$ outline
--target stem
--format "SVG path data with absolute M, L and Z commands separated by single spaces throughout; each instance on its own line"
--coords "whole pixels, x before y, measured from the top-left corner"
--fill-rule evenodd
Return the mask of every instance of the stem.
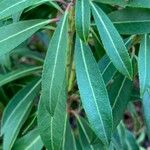
M 68 92 L 71 92 L 74 86 L 75 78 L 75 67 L 73 62 L 72 65 L 69 81 L 68 88 Z
M 75 74 L 73 62 L 74 54 L 74 41 L 75 25 L 75 21 L 74 17 L 75 15 L 75 11 L 73 6 L 70 6 L 69 21 L 69 26 L 68 37 L 69 35 L 68 40 L 68 55 L 67 70 L 67 75 L 68 87 L 68 91 L 69 93 L 72 89 L 74 85 Z
M 54 23 L 59 21 L 60 20 L 57 16 L 57 18 L 50 19 L 50 22 L 48 23 Z

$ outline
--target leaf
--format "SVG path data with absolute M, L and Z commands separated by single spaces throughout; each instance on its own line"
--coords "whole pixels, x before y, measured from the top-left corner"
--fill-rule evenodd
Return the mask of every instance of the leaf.
M 47 110 L 53 115 L 58 99 L 59 94 L 65 77 L 66 63 L 67 57 L 66 59 L 67 53 L 67 48 L 68 30 L 68 24 L 67 20 L 68 16 L 68 10 L 64 15 L 64 16 L 61 20 L 51 40 L 46 57 L 44 63 L 42 78 L 42 88 L 41 101 L 45 101 Z
M 124 7 L 128 7 L 126 6 L 131 7 L 138 7 L 141 8 L 139 7 L 144 8 L 150 8 L 150 1 L 148 0 L 141 0 L 143 1 L 139 0 L 94 0 L 94 1 L 103 3 L 108 4 L 118 5 Z
M 113 143 L 116 149 L 117 150 L 123 149 L 122 150 L 126 147 L 124 147 L 126 138 L 126 132 L 125 131 L 126 129 L 122 121 L 118 126 L 113 135 L 112 140 Z
M 67 100 L 66 95 L 66 90 L 65 83 L 62 87 L 61 91 L 58 97 L 58 101 L 55 110 L 53 117 L 46 108 L 47 103 L 44 102 L 46 101 L 40 100 L 40 102 L 38 110 L 38 127 L 42 140 L 47 148 L 48 149 L 57 150 L 61 148 L 63 143 L 64 133 L 66 129 L 67 119 L 66 101 Z
M 46 4 L 55 8 L 58 10 L 63 14 L 64 13 L 61 7 L 61 5 L 60 7 L 58 3 L 57 5 L 57 1 L 53 1 L 55 2 L 49 0 L 45 0 L 48 1 Z
M 37 150 L 41 150 L 43 146 L 43 143 L 37 129 L 35 129 L 29 132 L 29 133 L 17 140 L 12 149 L 13 150 L 32 150 L 36 149 Z
M 134 136 L 129 130 L 125 128 L 125 125 L 121 122 L 117 128 L 117 129 L 114 133 L 112 141 L 113 141 L 114 145 L 116 150 L 118 150 L 122 149 L 122 150 L 126 149 L 130 150 L 134 149 L 135 150 L 139 150 L 139 145 L 138 145 Z
M 126 130 L 126 136 L 127 140 L 126 141 L 127 149 L 130 150 L 134 150 L 132 149 L 139 150 L 140 150 L 140 148 L 137 142 L 136 143 L 136 139 L 132 133 L 133 132 L 131 132 L 128 130 Z
M 150 38 L 148 34 L 145 34 L 143 39 L 142 39 L 139 52 L 138 59 L 138 69 L 139 75 L 140 85 L 140 89 L 141 97 L 147 89 L 148 88 L 150 88 L 150 70 L 149 72 L 150 64 L 150 58 L 149 60 L 150 53 L 149 48 L 150 50 Z
M 96 29 L 95 28 L 91 28 L 92 37 L 93 43 L 92 47 L 93 45 L 94 47 L 94 51 L 93 49 L 94 53 L 94 56 L 96 60 L 97 61 L 104 56 L 105 52 L 105 51 L 102 44 L 98 33 Z
M 111 81 L 117 72 L 117 71 L 113 64 L 107 55 L 105 55 L 99 60 L 98 65 L 98 66 L 103 77 L 104 81 L 106 85 L 107 86 Z
M 81 141 L 84 149 L 90 150 L 94 150 L 94 146 L 90 144 L 91 141 L 89 136 L 87 132 L 88 132 L 84 127 L 78 115 L 75 114 L 76 117 L 78 121 L 79 125 L 78 124 L 79 130 L 79 135 L 80 133 L 79 138 L 81 138 Z
M 52 21 L 48 20 L 31 20 L 29 21 L 22 21 L 15 23 L 4 26 L 0 28 L 0 56 L 1 56 L 9 52 L 15 48 L 16 47 L 23 42 L 33 34 L 41 28 Z
M 0 10 L 0 19 L 1 19 L 5 18 L 9 16 L 25 9 L 25 8 L 29 7 L 38 3 L 43 3 L 49 1 L 47 0 L 18 0 L 20 1 L 16 0 L 4 0 L 0 2 L 0 7 L 1 5 Z
M 97 137 L 86 120 L 81 117 L 79 117 L 76 113 L 75 115 L 76 117 L 78 122 L 79 136 L 81 139 L 82 144 L 85 150 L 86 149 L 93 149 L 91 150 L 99 149 L 101 146 L 101 149 L 105 149 L 103 150 L 107 149 Z M 96 140 L 96 143 L 94 143 L 95 141 L 93 140 Z
M 108 87 L 108 91 L 110 102 L 112 107 L 113 119 L 113 125 L 114 131 L 115 129 L 122 119 L 126 108 L 127 108 L 127 105 L 130 100 L 132 88 L 132 81 L 131 81 L 122 75 L 120 74 L 116 74 L 113 80 L 111 85 L 109 86 Z
M 142 100 L 143 104 L 143 111 L 144 119 L 146 124 L 147 132 L 147 133 L 150 140 L 150 91 L 149 90 L 150 89 L 146 90 L 143 96 L 143 102 Z
M 79 36 L 84 42 L 86 42 L 88 38 L 90 26 L 90 5 L 89 0 L 77 0 L 76 3 L 76 10 L 75 8 L 76 12 L 75 19 L 76 25 L 76 29 Z
M 81 97 L 82 103 L 92 128 L 97 135 L 104 144 L 108 145 L 111 136 L 112 130 L 112 114 L 108 96 L 106 88 L 101 74 L 99 70 L 96 62 L 89 47 L 86 45 L 82 43 L 82 41 L 77 38 L 76 40 L 75 57 L 76 69 L 77 81 Z
M 18 47 L 12 51 L 11 55 L 13 56 L 18 55 L 16 56 L 21 56 L 33 59 L 37 61 L 38 61 L 43 64 L 44 60 L 44 59 L 43 55 L 39 52 L 35 51 L 31 51 L 29 48 L 25 47 Z
M 149 13 L 150 15 L 150 10 L 148 9 L 131 8 L 127 8 L 125 9 L 114 11 L 113 12 L 109 14 L 109 17 L 120 34 L 142 34 L 149 33 L 150 31 L 150 27 L 149 29 L 150 23 L 150 18 Z
M 8 68 L 7 69 L 11 70 L 11 62 L 10 55 L 8 54 L 6 54 L 0 57 L 0 62 L 1 66 Z
M 113 78 L 116 74 L 118 72 L 108 56 L 106 55 L 104 55 L 98 62 L 98 66 L 103 77 L 104 81 L 107 87 L 109 84 L 113 79 Z M 134 37 L 135 36 L 131 36 L 126 40 L 125 44 L 128 49 L 131 48 L 132 44 L 131 43 Z
M 40 86 L 41 80 L 38 79 L 38 80 L 33 81 L 32 83 L 28 85 L 16 94 L 12 99 L 5 109 L 4 114 L 2 120 L 2 127 L 1 134 L 4 134 L 4 138 L 3 149 L 6 150 L 10 150 L 12 147 L 18 135 L 21 128 L 28 116 L 32 107 L 33 101 L 33 100 L 39 91 L 40 90 Z
M 68 119 L 67 122 L 66 126 L 67 124 L 63 138 L 63 140 L 62 144 L 63 142 L 61 150 L 66 150 L 70 149 L 73 150 L 77 150 L 77 147 L 76 146 L 74 134 L 72 130 L 70 124 Z
M 32 74 L 41 70 L 42 68 L 42 66 L 37 66 L 39 67 L 28 67 L 15 70 L 3 75 L 0 75 L 0 86 L 2 86 L 9 83 L 13 81 L 21 78 Z
M 51 126 L 51 116 L 47 110 L 45 106 L 45 105 L 44 101 L 41 101 L 41 99 L 38 105 L 38 129 L 42 140 L 46 148 L 47 146 L 47 149 L 52 149 L 51 144 L 51 139 L 52 141 L 51 136 L 51 129 L 52 131 Z
M 101 37 L 102 42 L 105 48 L 107 55 L 108 55 L 115 66 L 122 74 L 126 76 L 130 79 L 132 79 L 133 73 L 131 60 L 129 56 L 128 52 L 122 39 L 119 34 L 115 28 L 112 23 L 102 10 L 96 5 L 91 2 L 91 3 L 92 10 L 94 17 L 98 30 Z

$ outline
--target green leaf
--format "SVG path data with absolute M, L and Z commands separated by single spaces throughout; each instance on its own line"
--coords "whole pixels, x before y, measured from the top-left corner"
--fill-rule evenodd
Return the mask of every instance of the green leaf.
M 21 56 L 28 58 L 33 59 L 37 61 L 38 61 L 43 64 L 44 60 L 44 59 L 43 55 L 39 52 L 30 50 L 29 48 L 25 47 L 18 47 L 12 51 L 11 56 L 15 56 L 15 55 L 19 56 L 23 57 Z
M 52 6 L 58 10 L 63 14 L 64 13 L 62 9 L 61 6 L 59 6 L 59 4 L 57 3 L 57 1 L 53 0 L 53 1 L 50 1 L 50 0 L 46 0 L 46 1 L 49 1 L 45 4 Z M 53 1 L 54 1 L 54 2 Z
M 82 42 L 78 37 L 76 40 L 75 61 L 76 65 L 76 69 L 77 81 L 83 105 L 84 108 L 92 128 L 97 135 L 102 141 L 104 144 L 108 145 L 111 136 L 112 130 L 112 114 L 108 96 L 107 92 L 102 76 L 100 72 L 97 64 L 95 60 L 89 47 L 83 43 Z
M 43 146 L 43 143 L 37 129 L 35 129 L 29 132 L 29 133 L 17 140 L 12 149 L 13 150 L 32 150 L 36 149 L 37 150 L 41 150 Z
M 75 18 L 76 24 L 76 29 L 79 36 L 84 42 L 86 42 L 88 38 L 90 26 L 90 5 L 89 0 L 77 0 L 76 3 L 76 10 L 75 8 L 76 12 Z
M 67 124 L 63 138 L 63 140 L 62 144 L 63 142 L 61 150 L 66 150 L 70 149 L 73 150 L 77 150 L 76 144 L 75 141 L 74 134 L 72 130 L 70 125 L 69 120 L 67 120 Z
M 47 110 L 53 115 L 58 99 L 59 94 L 65 77 L 66 63 L 67 57 L 66 59 L 67 53 L 67 48 L 68 30 L 68 10 L 64 15 L 64 16 L 61 20 L 51 40 L 46 57 L 44 63 L 42 78 L 42 88 L 41 101 L 45 101 Z
M 5 54 L 9 52 L 15 48 L 16 47 L 23 42 L 33 34 L 41 28 L 52 21 L 48 20 L 31 20 L 29 21 L 22 21 L 15 23 L 4 26 L 0 28 L 0 56 Z
M 61 91 L 58 97 L 58 101 L 55 110 L 53 117 L 49 112 L 46 107 L 47 103 L 44 103 L 47 101 L 40 100 L 40 102 L 38 110 L 38 126 L 41 137 L 45 145 L 48 149 L 57 150 L 61 148 L 63 143 L 64 134 L 66 129 L 67 119 L 66 101 L 67 100 L 66 95 L 66 88 L 65 83 L 62 87 Z
M 52 121 L 51 116 L 50 114 L 46 108 L 44 101 L 40 101 L 38 105 L 38 129 L 42 140 L 46 148 L 47 147 L 48 149 L 52 149 L 51 146 L 52 139 L 51 136 L 51 129 L 52 131 L 51 124 L 51 119 Z
M 132 149 L 136 150 L 140 150 L 140 148 L 137 142 L 136 143 L 136 139 L 132 133 L 128 130 L 126 130 L 126 139 L 127 137 L 126 141 L 126 145 L 128 150 L 134 150 Z
M 117 129 L 114 133 L 112 140 L 114 144 L 116 150 L 121 150 L 119 149 L 123 150 L 125 149 L 130 150 L 134 149 L 135 150 L 139 150 L 139 145 L 138 145 L 134 136 L 129 130 L 125 128 L 125 125 L 121 122 L 117 128 Z
M 89 131 L 85 129 L 81 121 L 79 116 L 76 114 L 75 115 L 79 123 L 78 128 L 79 126 L 79 133 L 80 135 L 79 136 L 81 139 L 82 144 L 84 148 L 85 149 L 90 150 L 94 150 L 94 146 L 90 144 L 91 140 L 87 132 Z
M 94 53 L 94 56 L 97 61 L 104 56 L 105 52 L 104 48 L 102 44 L 98 33 L 96 29 L 95 28 L 91 28 L 92 37 L 93 43 L 92 47 L 93 45 L 94 47 L 94 51 L 93 49 Z
M 91 128 L 87 121 L 81 117 L 79 117 L 76 113 L 75 115 L 78 121 L 79 136 L 81 139 L 82 144 L 85 150 L 86 149 L 93 149 L 91 150 L 99 149 L 100 146 L 103 150 L 107 149 L 98 138 L 95 134 L 93 130 Z
M 115 28 L 112 23 L 102 10 L 96 5 L 93 3 L 91 3 L 92 10 L 96 24 L 104 46 L 107 54 L 108 55 L 115 66 L 122 74 L 126 76 L 130 79 L 132 79 L 133 73 L 131 60 L 129 56 L 128 52 L 122 39 L 119 34 Z
M 131 81 L 122 75 L 120 74 L 116 74 L 116 75 L 113 80 L 111 85 L 109 86 L 108 87 L 108 91 L 110 102 L 112 107 L 113 119 L 113 128 L 115 129 L 120 122 L 123 118 L 124 113 L 131 96 L 132 86 L 132 81 Z
M 29 7 L 38 3 L 43 3 L 49 1 L 47 0 L 18 0 L 20 1 L 16 0 L 4 0 L 0 2 L 0 7 L 1 5 L 0 10 L 0 19 L 2 19 L 18 12 L 23 10 L 28 7 Z
M 118 150 L 122 149 L 123 150 L 124 148 L 126 136 L 125 131 L 125 127 L 123 123 L 121 122 L 118 126 L 116 130 L 113 135 L 112 140 L 112 141 L 114 145 L 116 150 Z
M 107 86 L 111 81 L 117 72 L 118 72 L 111 61 L 107 55 L 104 55 L 100 60 L 99 59 L 98 66 L 103 77 L 104 81 L 106 85 Z
M 123 9 L 115 11 L 109 14 L 109 17 L 117 29 L 120 34 L 141 34 L 150 33 L 150 27 L 149 29 L 150 23 L 150 11 L 149 9 L 127 8 L 125 9 Z
M 6 150 L 10 150 L 12 147 L 18 135 L 21 128 L 29 114 L 32 107 L 33 101 L 33 100 L 39 91 L 40 90 L 40 86 L 41 80 L 38 79 L 38 80 L 33 81 L 32 83 L 28 85 L 16 94 L 10 102 L 5 109 L 4 114 L 2 120 L 2 127 L 1 134 L 4 134 L 4 138 L 3 149 Z
M 40 66 L 36 67 L 28 67 L 15 70 L 10 72 L 3 75 L 0 75 L 0 86 L 2 86 L 15 80 L 19 79 L 23 77 L 25 77 L 29 75 L 34 74 L 36 72 L 41 71 L 42 67 L 43 66 Z
M 150 50 L 150 38 L 148 34 L 145 34 L 143 39 L 142 39 L 139 52 L 138 59 L 138 69 L 139 75 L 140 85 L 140 89 L 141 97 L 147 89 L 148 88 L 150 88 L 150 70 L 149 72 L 150 64 L 150 58 L 149 60 L 150 53 L 149 48 Z
M 117 5 L 124 7 L 128 7 L 126 6 L 131 7 L 137 7 L 146 8 L 150 8 L 150 1 L 148 0 L 141 0 L 143 1 L 139 0 L 95 0 L 93 1 L 104 3 L 106 4 Z
M 98 61 L 98 65 L 101 73 L 103 77 L 104 81 L 107 87 L 113 80 L 113 78 L 116 74 L 118 72 L 108 56 L 106 55 L 105 55 Z M 134 37 L 135 36 L 131 36 L 126 40 L 125 44 L 128 49 L 131 48 L 132 44 L 131 43 Z
M 150 89 L 146 90 L 143 96 L 143 109 L 144 119 L 146 124 L 147 132 L 149 138 L 150 140 L 150 90 L 148 90 Z

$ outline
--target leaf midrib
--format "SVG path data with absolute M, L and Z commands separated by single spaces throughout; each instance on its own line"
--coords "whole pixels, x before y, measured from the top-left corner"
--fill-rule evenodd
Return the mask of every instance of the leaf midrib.
M 96 100 L 96 99 L 93 88 L 92 89 L 92 85 L 88 72 L 88 68 L 86 64 L 86 59 L 85 61 L 83 46 L 81 40 L 80 41 L 81 52 L 82 56 L 84 65 L 86 74 L 87 76 L 88 81 L 90 86 L 89 86 L 91 89 L 94 101 L 98 114 L 100 121 L 102 125 L 103 132 L 105 137 L 105 139 L 108 143 L 107 135 L 106 137 L 106 132 L 104 126 L 101 115 L 99 111 L 98 106 Z
M 24 104 L 24 101 L 33 91 L 40 83 L 41 82 L 41 78 L 32 88 L 25 96 L 15 108 L 11 113 L 7 120 L 5 122 L 2 128 L 2 130 L 6 129 L 4 127 L 8 124 L 10 119 L 14 114 L 16 112 L 16 108 L 17 110 L 22 104 L 23 102 Z
M 25 150 L 29 150 L 32 146 L 32 145 L 36 143 L 36 141 L 40 140 L 41 138 L 39 134 L 32 142 L 32 143 L 29 144 L 25 149 Z
M 5 85 L 3 84 L 7 83 L 7 80 L 11 81 L 9 80 L 14 79 L 16 79 L 17 76 L 24 75 L 24 73 L 29 73 L 33 71 L 35 71 L 43 68 L 41 67 L 43 66 L 38 66 L 40 67 L 31 68 L 27 70 L 22 71 L 17 73 L 5 78 L 5 79 L 2 80 L 2 83 L 0 80 L 0 86 Z M 6 75 L 0 77 L 0 78 L 5 77 L 5 76 Z M 12 73 L 13 73 L 13 72 L 9 72 Z M 17 69 L 17 71 L 18 71 L 18 70 Z M 14 73 L 15 73 L 16 72 L 14 72 Z
M 107 29 L 107 28 L 104 23 L 101 17 L 97 11 L 95 7 L 92 3 L 91 1 L 91 5 L 95 11 L 98 17 L 101 21 L 101 22 L 103 25 L 105 29 L 112 44 L 116 53 L 118 56 L 118 57 L 120 60 L 123 66 L 123 67 L 126 71 L 126 72 L 131 79 L 132 79 L 132 78 L 129 73 L 126 67 L 125 67 L 120 55 L 118 52 L 116 47 L 113 41 L 113 39 L 112 39 L 110 34 L 108 30 Z
M 125 76 L 120 87 L 118 93 L 112 106 L 112 111 L 114 109 L 116 104 L 121 92 L 123 87 L 126 80 L 126 78 Z
M 60 32 L 60 36 L 58 40 L 56 52 L 54 63 L 54 66 L 52 72 L 52 76 L 50 84 L 50 97 L 49 95 L 50 99 L 49 97 L 50 101 L 49 99 L 50 105 L 50 110 L 52 110 L 52 106 L 51 102 L 52 96 L 52 91 L 51 93 L 52 89 L 53 83 L 55 75 L 55 73 L 57 62 L 59 52 L 60 46 L 60 44 L 62 37 L 63 30 L 67 16 L 68 13 L 66 12 L 64 16 L 63 22 L 61 28 Z M 59 98 L 59 93 L 58 96 Z
M 88 135 L 87 136 L 87 132 L 86 132 L 84 127 L 79 117 L 76 113 L 74 113 L 79 122 L 80 125 L 84 133 L 86 138 L 89 143 L 91 150 L 95 150 L 94 149 L 93 145 L 90 144 L 90 139 Z
M 22 3 L 26 2 L 26 0 L 23 0 L 19 2 L 14 4 L 0 12 L 0 15 L 4 13 L 6 11 Z
M 144 45 L 145 43 L 144 51 L 145 49 L 144 55 L 145 59 L 144 64 L 145 65 L 144 72 L 145 72 L 144 75 L 144 82 L 143 83 L 144 87 L 146 87 L 146 83 L 147 73 L 147 35 L 146 33 L 144 37 L 145 39 Z M 144 88 L 143 90 L 145 90 Z M 144 91 L 143 92 L 144 94 Z
M 17 33 L 7 37 L 7 38 L 1 40 L 0 43 L 1 45 L 1 43 L 6 41 L 12 38 L 14 38 L 14 37 L 19 35 L 27 31 L 35 28 L 42 25 L 46 24 L 50 22 L 50 20 L 45 20 L 47 21 L 41 22 L 25 29 L 20 31 L 21 32 L 17 32 Z
M 15 141 L 17 135 L 15 133 L 18 131 L 16 130 L 12 130 L 15 131 L 10 134 L 14 134 L 14 137 L 10 143 L 9 149 L 10 148 L 11 149 L 12 148 Z M 28 110 L 32 102 L 29 102 L 26 108 L 28 109 L 26 110 Z M 22 119 L 21 117 L 21 121 L 18 121 L 17 125 L 16 126 L 17 128 L 20 124 L 20 122 L 22 122 L 23 117 Z M 25 116 L 26 112 L 25 110 L 23 113 L 23 116 Z M 5 135 L 4 134 L 4 136 L 5 136 Z

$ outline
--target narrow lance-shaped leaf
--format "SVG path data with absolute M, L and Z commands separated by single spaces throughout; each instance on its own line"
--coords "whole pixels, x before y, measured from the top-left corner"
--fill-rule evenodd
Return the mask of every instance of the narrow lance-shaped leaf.
M 76 18 L 75 16 L 76 26 L 77 32 L 80 38 L 85 42 L 86 42 L 89 34 L 90 26 L 90 5 L 89 0 L 77 0 L 76 3 L 76 16 L 75 14 Z
M 37 79 L 39 80 L 34 81 L 30 84 L 17 93 L 10 102 L 7 106 L 4 112 L 3 118 L 2 120 L 3 124 L 1 132 L 1 134 L 4 134 L 4 140 L 3 149 L 6 150 L 10 150 L 12 147 L 18 135 L 21 128 L 29 114 L 32 107 L 33 101 L 33 100 L 39 91 L 40 90 L 40 86 L 41 80 Z
M 0 56 L 5 54 L 9 52 L 23 42 L 27 39 L 33 34 L 41 28 L 47 24 L 51 22 L 51 20 L 31 20 L 29 21 L 22 21 L 15 23 L 4 26 L 0 28 Z
M 150 11 L 149 9 L 129 8 L 125 8 L 127 9 L 116 10 L 118 11 L 113 11 L 113 12 L 109 14 L 109 17 L 120 34 L 141 34 L 150 33 L 150 27 L 149 29 L 150 23 Z
M 41 138 L 37 129 L 35 129 L 29 132 L 29 133 L 17 140 L 12 149 L 13 150 L 22 150 L 20 149 L 25 150 L 31 150 L 35 149 L 37 150 L 41 150 L 43 146 L 43 142 L 42 142 Z
M 105 55 L 99 60 L 98 64 L 100 71 L 102 74 L 104 81 L 107 87 L 108 85 L 108 84 L 112 81 L 114 76 L 115 76 L 118 71 L 117 70 L 113 64 L 110 59 L 107 55 Z M 130 37 L 126 40 L 125 44 L 128 50 L 130 48 L 132 44 L 131 44 L 134 37 L 134 35 Z
M 90 125 L 86 120 L 81 117 L 79 117 L 76 113 L 76 116 L 78 123 L 79 135 L 80 133 L 79 137 L 80 136 L 82 143 L 82 144 L 84 147 L 84 149 L 95 150 L 95 149 L 99 149 L 101 146 L 101 149 L 105 150 L 108 148 L 106 148 L 95 134 L 93 130 L 91 129 Z
M 90 138 L 87 132 L 82 123 L 78 115 L 76 113 L 75 115 L 78 121 L 78 127 L 80 136 L 79 134 L 79 136 L 81 139 L 82 144 L 84 148 L 85 149 L 90 150 L 94 150 L 94 146 L 90 144 Z
M 143 96 L 143 109 L 144 119 L 146 124 L 147 132 L 149 138 L 150 140 L 150 89 L 146 90 Z
M 107 54 L 110 58 L 114 65 L 122 74 L 126 76 L 130 79 L 132 79 L 133 73 L 131 60 L 128 53 L 127 48 L 126 48 L 124 43 L 121 37 L 115 28 L 110 20 L 102 10 L 95 4 L 91 2 L 91 5 L 93 14 L 98 30 L 101 37 L 102 42 L 105 48 Z
M 97 135 L 102 141 L 106 146 L 107 144 L 108 146 L 112 131 L 112 114 L 108 96 L 107 92 L 102 76 L 100 72 L 97 64 L 94 58 L 90 49 L 87 45 L 83 44 L 81 40 L 77 37 L 76 42 L 75 58 L 76 68 L 77 81 L 79 89 L 81 96 L 82 103 L 90 123 L 93 129 Z
M 3 75 L 0 75 L 0 86 L 2 86 L 13 81 L 21 78 L 26 76 L 34 74 L 34 73 L 42 70 L 42 66 L 37 66 L 39 67 L 31 67 L 18 69 Z
M 61 88 L 65 77 L 66 61 L 67 50 L 68 28 L 68 11 L 66 11 L 63 17 L 59 23 L 55 32 L 51 40 L 48 50 L 45 60 L 43 69 L 42 82 L 42 88 L 41 101 L 45 101 L 48 111 L 49 111 L 53 116 L 54 112 L 60 91 Z
M 66 97 L 66 91 L 63 90 L 59 97 L 59 100 L 57 104 L 53 119 L 52 120 L 52 124 L 51 137 L 53 138 L 52 143 L 53 141 L 52 145 L 55 150 L 59 149 L 61 148 L 63 143 L 62 144 L 64 137 L 65 139 L 64 134 L 65 130 L 66 132 L 67 119 L 68 119 L 67 115 L 66 102 L 67 98 Z
M 63 141 L 62 144 L 63 142 L 61 149 L 62 150 L 66 150 L 70 149 L 73 150 L 77 150 L 76 144 L 75 141 L 74 134 L 72 130 L 70 125 L 69 120 L 67 120 L 66 127 L 63 137 Z
M 143 39 L 142 39 L 139 52 L 138 59 L 138 67 L 139 75 L 140 85 L 141 97 L 147 89 L 148 88 L 150 88 L 150 57 L 149 59 L 150 53 L 150 38 L 148 34 L 145 34 Z
M 138 7 L 141 8 L 139 7 L 144 8 L 150 8 L 150 1 L 148 0 L 141 0 L 143 1 L 139 0 L 94 0 L 94 1 L 103 3 L 108 4 L 118 5 L 124 7 L 128 6 L 131 7 Z
M 47 149 L 52 149 L 51 145 L 51 141 L 52 139 L 50 135 L 51 135 L 51 129 L 52 131 L 51 126 L 51 120 L 52 120 L 51 116 L 46 107 L 44 101 L 40 100 L 40 101 L 38 105 L 38 129 L 42 140 L 46 148 L 47 146 Z
M 113 79 L 113 81 L 109 87 L 108 85 L 108 91 L 110 102 L 112 107 L 113 119 L 113 130 L 115 130 L 117 126 L 123 118 L 124 112 L 126 108 L 131 96 L 132 86 L 132 81 L 131 81 L 127 78 L 119 73 L 118 74 L 117 73 Z
M 103 77 L 104 81 L 106 85 L 107 86 L 113 78 L 117 72 L 117 71 L 113 64 L 107 55 L 104 55 L 100 60 L 98 63 L 98 66 Z
M 116 150 L 124 149 L 125 140 L 126 136 L 125 131 L 125 127 L 122 121 L 117 127 L 117 128 L 114 133 L 112 139 L 112 141 L 114 145 Z
M 138 143 L 137 142 L 135 137 L 132 132 L 126 129 L 125 133 L 126 131 L 126 143 L 125 143 L 127 148 L 124 148 L 130 150 L 136 149 L 134 150 L 141 150 L 141 149 Z
M 46 107 L 47 104 L 46 101 L 41 100 L 39 105 L 38 112 L 38 126 L 39 130 L 42 140 L 47 148 L 53 150 L 57 150 L 61 148 L 63 144 L 64 132 L 66 131 L 67 119 L 68 119 L 67 116 L 66 99 L 67 101 L 66 94 L 66 89 L 65 82 L 61 88 L 61 91 L 59 95 L 57 104 L 55 110 L 53 117 L 49 112 Z
M 2 19 L 18 12 L 23 10 L 28 7 L 34 5 L 38 3 L 41 3 L 48 2 L 48 0 L 4 0 L 0 2 L 0 7 L 1 5 L 0 10 L 0 19 Z
M 130 150 L 135 149 L 133 150 L 138 150 L 140 149 L 139 145 L 138 145 L 136 140 L 134 136 L 129 130 L 125 128 L 125 125 L 121 122 L 117 128 L 118 129 L 114 132 L 112 140 L 114 144 L 115 148 L 115 150 L 126 149 Z

